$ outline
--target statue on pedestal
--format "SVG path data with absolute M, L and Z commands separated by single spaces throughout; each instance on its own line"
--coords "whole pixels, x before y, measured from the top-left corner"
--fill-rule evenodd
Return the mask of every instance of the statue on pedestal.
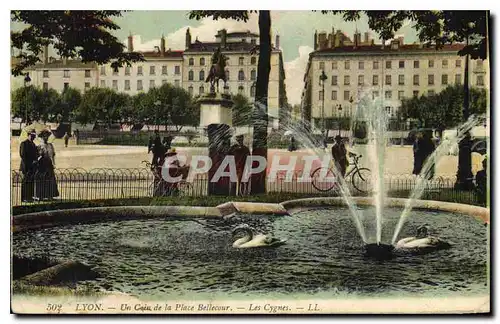
M 215 83 L 217 86 L 217 92 L 219 92 L 219 80 L 223 80 L 225 85 L 227 81 L 225 72 L 226 62 L 228 58 L 223 54 L 221 52 L 219 47 L 212 56 L 211 61 L 211 67 L 208 75 L 205 82 L 210 82 L 210 92 L 215 94 Z

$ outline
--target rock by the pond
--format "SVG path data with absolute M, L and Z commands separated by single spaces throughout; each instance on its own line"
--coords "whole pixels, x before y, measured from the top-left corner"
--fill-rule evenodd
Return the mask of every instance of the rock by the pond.
M 73 284 L 79 281 L 95 279 L 97 277 L 97 273 L 89 266 L 77 261 L 67 261 L 21 278 L 22 283 L 38 286 L 57 285 Z

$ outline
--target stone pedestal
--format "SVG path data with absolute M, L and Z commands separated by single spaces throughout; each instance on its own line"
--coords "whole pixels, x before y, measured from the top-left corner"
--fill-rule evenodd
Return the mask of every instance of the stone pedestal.
M 208 142 L 208 146 L 209 156 L 212 162 L 211 168 L 208 172 L 208 195 L 229 195 L 230 191 L 230 181 L 229 177 L 221 177 L 217 182 L 211 181 L 229 151 L 231 135 L 230 129 L 232 125 L 232 110 L 233 102 L 229 95 L 223 95 L 214 93 L 210 93 L 197 100 L 200 104 L 200 126 L 207 128 Z

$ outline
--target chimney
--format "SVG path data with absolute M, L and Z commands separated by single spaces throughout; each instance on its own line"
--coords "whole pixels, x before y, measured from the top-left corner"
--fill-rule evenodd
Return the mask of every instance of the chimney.
M 401 37 L 398 37 L 399 44 L 400 46 L 404 45 L 404 36 L 399 36 Z
M 221 47 L 224 48 L 226 47 L 227 41 L 227 31 L 226 29 L 222 29 L 220 32 L 221 42 Z
M 371 46 L 374 46 L 375 44 L 375 40 L 373 39 L 372 38 L 370 44 L 371 42 Z
M 43 55 L 42 61 L 43 59 L 43 64 L 47 64 L 48 62 L 48 45 L 45 45 L 43 49 L 42 55 Z
M 318 38 L 317 31 L 316 29 L 314 36 L 314 50 L 317 50 L 318 48 Z
M 62 57 L 62 61 L 63 65 L 67 65 L 67 57 Z
M 160 47 L 160 52 L 162 56 L 164 56 L 166 48 L 166 43 L 164 35 L 162 34 L 161 42 Z
M 276 35 L 276 48 L 279 49 L 280 47 L 280 36 L 278 35 Z
M 325 48 L 327 44 L 327 33 L 325 32 L 321 32 L 318 36 L 318 41 L 319 49 L 323 49 Z
M 133 37 L 131 33 L 130 34 L 128 37 L 128 52 L 133 52 Z
M 185 39 L 185 48 L 186 50 L 190 48 L 191 42 L 191 35 L 190 30 L 191 29 L 187 28 Z
M 369 32 L 365 32 L 364 35 L 364 43 L 368 44 L 369 42 Z

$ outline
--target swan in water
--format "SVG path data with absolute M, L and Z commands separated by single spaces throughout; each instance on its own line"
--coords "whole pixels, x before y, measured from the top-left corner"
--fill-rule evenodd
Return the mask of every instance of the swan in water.
M 232 246 L 235 248 L 249 248 L 270 247 L 274 247 L 279 246 L 285 244 L 285 240 L 274 238 L 269 235 L 259 234 L 255 235 L 252 228 L 246 224 L 235 227 L 232 232 L 233 239 L 241 233 L 245 234 L 244 236 L 235 240 Z
M 414 237 L 410 237 L 402 239 L 398 241 L 395 248 L 398 250 L 436 250 L 443 249 L 451 247 L 449 243 L 444 241 L 437 237 L 431 236 L 428 235 L 428 229 L 426 226 L 422 226 L 417 229 L 417 235 Z

